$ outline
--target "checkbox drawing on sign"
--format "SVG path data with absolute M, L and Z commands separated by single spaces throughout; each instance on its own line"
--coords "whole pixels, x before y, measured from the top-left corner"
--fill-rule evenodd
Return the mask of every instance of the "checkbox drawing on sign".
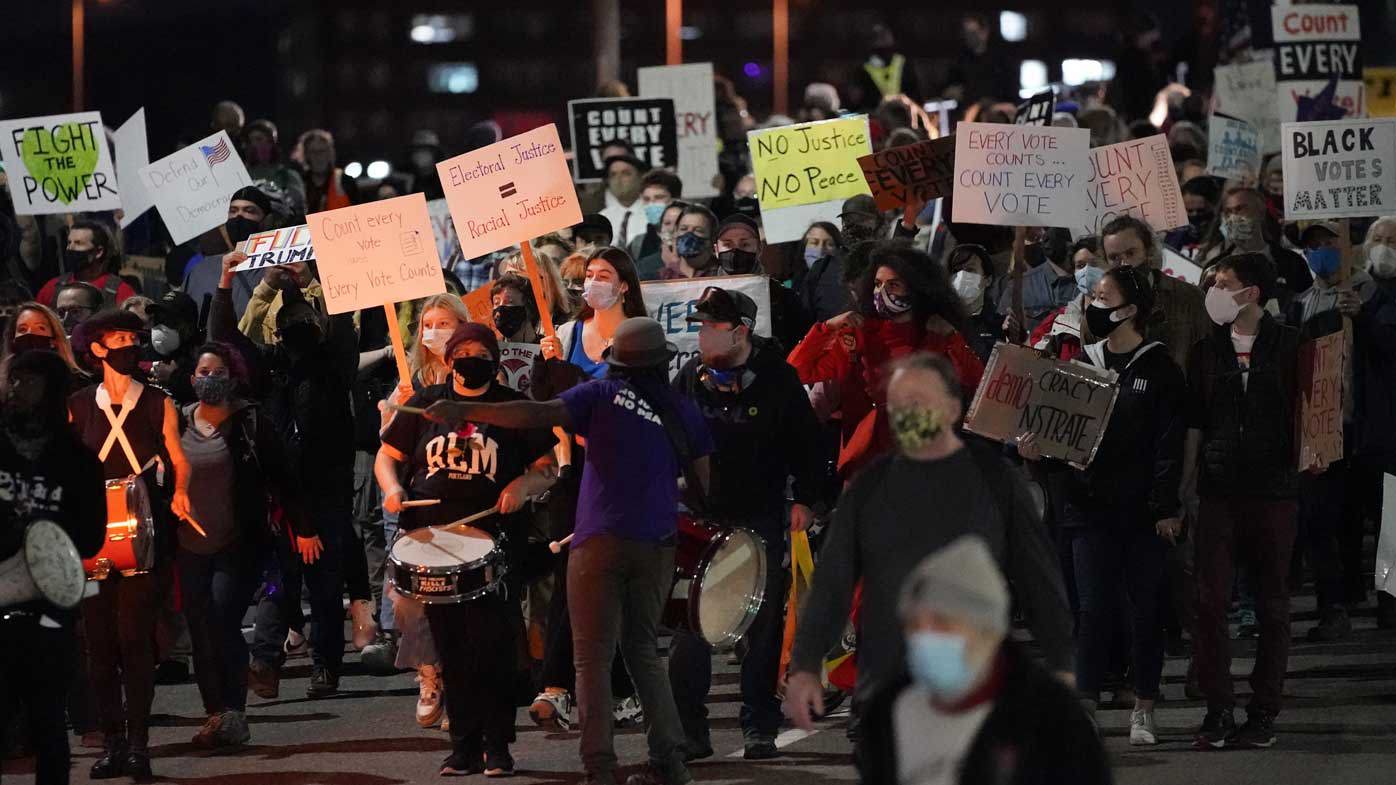
M 420 255 L 423 251 L 423 246 L 418 232 L 414 230 L 400 233 L 401 255 L 408 256 Z

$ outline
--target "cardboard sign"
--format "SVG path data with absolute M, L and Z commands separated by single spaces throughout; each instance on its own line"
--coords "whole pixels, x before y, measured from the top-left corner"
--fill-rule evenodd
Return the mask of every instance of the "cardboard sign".
M 748 139 L 754 177 L 763 217 L 770 210 L 846 199 L 855 195 L 870 193 L 857 159 L 872 153 L 867 116 L 860 116 L 779 127 L 748 132 Z
M 1278 117 L 1281 122 L 1328 120 L 1364 117 L 1366 113 L 1363 77 L 1359 13 L 1356 5 L 1304 5 L 1275 6 L 1271 8 L 1274 38 L 1274 64 L 1278 103 Z
M 492 300 L 490 292 L 491 285 L 485 284 L 464 295 L 461 299 L 465 305 L 471 321 L 493 327 L 493 315 Z
M 1279 114 L 1276 110 L 1276 87 L 1274 63 L 1268 60 L 1216 67 L 1214 73 L 1213 110 L 1246 121 L 1259 131 L 1262 155 L 1280 152 Z
M 699 324 L 686 321 L 704 290 L 711 286 L 744 293 L 757 304 L 756 334 L 767 337 L 771 336 L 770 283 L 765 276 L 745 275 L 712 277 L 666 281 L 642 282 L 641 289 L 647 312 L 663 326 L 667 340 L 676 344 L 678 352 L 671 362 L 670 377 L 674 377 L 682 366 L 699 353 L 698 338 Z
M 581 211 L 556 126 L 550 124 L 436 164 L 458 240 L 462 258 L 472 259 L 559 229 L 581 223 Z
M 858 163 L 880 211 L 904 208 L 910 202 L 918 205 L 949 194 L 953 186 L 955 142 L 953 136 L 888 149 L 881 152 L 859 158 Z
M 152 198 L 175 243 L 182 243 L 227 222 L 230 198 L 238 189 L 252 184 L 252 180 L 226 132 L 218 132 L 139 170 L 140 179 Z
M 239 249 L 248 256 L 247 260 L 235 267 L 234 272 L 250 271 L 299 262 L 310 262 L 316 259 L 308 225 L 304 224 L 254 234 L 238 245 Z
M 1028 100 L 1018 105 L 1014 120 L 1016 125 L 1043 126 L 1049 126 L 1055 112 L 1055 91 L 1050 88 L 1033 96 Z
M 605 175 L 603 151 L 609 142 L 626 141 L 634 150 L 636 157 L 645 162 L 652 168 L 668 168 L 677 166 L 680 157 L 674 99 L 664 98 L 610 98 L 606 99 L 581 99 L 568 102 L 577 183 L 602 181 Z
M 994 348 L 965 420 L 965 430 L 1006 443 L 1013 443 L 1024 433 L 1035 433 L 1043 455 L 1065 461 L 1078 468 L 1086 468 L 1093 458 L 1105 431 L 1118 394 L 1118 386 L 1113 380 L 1114 375 L 1084 364 L 1054 360 L 1033 349 L 999 342 Z
M 312 214 L 307 217 L 328 313 L 336 314 L 445 293 L 445 285 L 425 198 L 421 193 Z
M 139 175 L 139 170 L 149 163 L 144 107 L 140 108 L 114 132 L 114 146 L 115 168 L 122 206 L 121 228 L 125 228 L 155 205 Z
M 1388 67 L 1363 67 L 1363 77 L 1368 115 L 1372 117 L 1396 117 L 1396 68 Z
M 1391 214 L 1396 207 L 1396 120 L 1388 118 L 1323 122 L 1287 123 L 1282 125 L 1285 219 L 1378 216 Z
M 1238 180 L 1253 186 L 1258 181 L 1262 156 L 1260 148 L 1261 143 L 1259 130 L 1244 120 L 1214 113 L 1209 120 L 1208 130 L 1209 146 L 1206 173 L 1220 178 Z
M 1347 360 L 1344 333 L 1339 331 L 1300 344 L 1299 358 L 1299 400 L 1296 444 L 1298 448 L 1298 470 L 1304 471 L 1320 460 L 1326 465 L 1343 459 L 1343 385 Z
M 449 267 L 459 256 L 459 242 L 450 213 L 448 202 L 443 198 L 428 201 L 427 205 L 433 228 L 434 238 L 440 258 L 444 266 Z
M 1084 223 L 1094 223 L 1094 214 L 1085 193 L 1085 182 L 1091 170 L 1088 159 L 1089 133 L 1088 129 L 1007 125 L 963 122 L 957 126 L 952 221 L 993 225 L 1077 228 Z
M 1154 231 L 1165 231 L 1186 225 L 1188 221 L 1166 137 L 1161 134 L 1091 149 L 1089 153 L 1089 178 L 1084 181 L 1084 194 L 1089 205 L 1088 220 L 1077 230 L 1086 235 L 1099 235 L 1102 227 L 1118 216 L 1131 215 L 1145 221 Z
M 1161 271 L 1166 275 L 1196 286 L 1200 286 L 1203 269 L 1181 252 L 1166 246 L 1162 246 L 1162 266 Z
M 501 341 L 499 367 L 504 385 L 524 395 L 528 395 L 531 385 L 531 374 L 535 359 L 542 354 L 540 344 L 526 344 Z
M 639 68 L 637 72 L 639 95 L 646 98 L 671 98 L 675 107 L 678 145 L 678 162 L 677 173 L 683 183 L 685 198 L 704 198 L 719 195 L 712 182 L 719 173 L 717 162 L 718 144 L 715 109 L 713 70 L 712 63 L 693 63 L 689 64 Z
M 0 121 L 0 159 L 4 162 L 16 215 L 32 215 L 114 210 L 122 206 L 112 159 L 99 112 L 80 112 Z

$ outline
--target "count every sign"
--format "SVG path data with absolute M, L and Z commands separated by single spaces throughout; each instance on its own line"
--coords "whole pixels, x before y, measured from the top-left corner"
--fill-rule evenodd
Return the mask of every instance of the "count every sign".
M 1283 164 L 1286 218 L 1362 217 L 1390 215 L 1396 195 L 1396 119 L 1365 119 L 1335 121 L 1288 123 L 1282 125 Z

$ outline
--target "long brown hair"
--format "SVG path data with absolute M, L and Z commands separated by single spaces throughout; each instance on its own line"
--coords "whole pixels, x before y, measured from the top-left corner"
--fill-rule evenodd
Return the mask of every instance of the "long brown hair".
M 586 260 L 588 267 L 591 262 L 599 259 L 608 263 L 615 269 L 622 282 L 627 285 L 627 290 L 623 297 L 622 310 L 626 317 L 641 317 L 649 315 L 644 302 L 637 270 L 631 257 L 625 250 L 612 246 L 606 246 L 595 249 Z M 595 314 L 594 309 L 584 302 L 576 317 L 578 323 L 591 319 Z

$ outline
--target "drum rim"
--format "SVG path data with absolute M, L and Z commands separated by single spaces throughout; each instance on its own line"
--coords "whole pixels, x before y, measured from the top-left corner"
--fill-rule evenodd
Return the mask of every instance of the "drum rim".
M 395 576 L 390 573 L 385 577 L 395 591 L 405 597 L 428 605 L 441 604 L 456 604 L 477 599 L 496 589 L 508 571 L 506 566 L 501 565 L 495 580 L 468 592 L 445 595 L 431 595 L 414 592 L 399 585 Z M 412 571 L 408 568 L 404 567 L 410 574 L 427 574 Z
M 30 554 L 31 540 L 36 532 L 50 536 L 56 535 L 57 542 L 71 557 L 76 566 L 75 574 L 78 578 L 70 591 L 66 591 L 64 595 L 72 595 L 72 602 L 67 602 L 65 597 L 54 598 L 55 592 L 48 591 L 54 587 L 41 585 L 37 576 L 30 568 L 31 579 L 44 600 L 62 609 L 70 609 L 78 606 L 82 601 L 86 579 L 86 572 L 82 565 L 81 557 L 67 532 L 57 523 L 49 519 L 38 519 L 31 522 L 25 529 L 22 558 L 29 564 L 33 561 Z M 70 588 L 65 586 L 57 588 L 66 589 Z M 65 573 L 73 570 L 64 570 Z
M 765 541 L 757 532 L 746 527 L 727 527 L 710 541 L 699 560 L 698 568 L 689 585 L 688 605 L 689 628 L 715 649 L 731 648 L 743 637 L 754 621 L 764 600 L 767 565 Z M 699 613 L 702 599 L 704 578 L 713 562 L 709 557 L 719 548 L 740 532 L 749 535 L 754 541 L 758 564 L 758 579 L 755 583 L 756 593 L 748 592 L 744 595 L 745 605 L 742 618 L 733 630 L 716 641 L 707 638 L 700 622 Z
M 457 574 L 459 572 L 472 571 L 493 565 L 502 566 L 504 555 L 499 545 L 499 540 L 482 529 L 454 524 L 432 526 L 425 526 L 399 532 L 386 550 L 389 563 L 415 574 L 437 576 Z M 492 547 L 485 555 L 472 561 L 438 567 L 419 565 L 404 562 L 397 557 L 394 551 L 397 544 L 413 532 L 429 529 L 445 529 L 447 528 L 463 528 L 481 532 L 489 537 Z

